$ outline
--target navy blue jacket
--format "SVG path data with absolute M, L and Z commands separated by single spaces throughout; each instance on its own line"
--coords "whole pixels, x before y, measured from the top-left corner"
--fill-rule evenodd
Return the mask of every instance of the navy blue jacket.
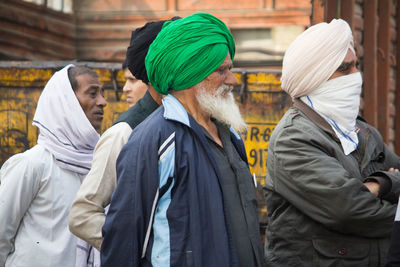
M 220 174 L 211 150 L 201 127 L 185 110 L 175 97 L 168 95 L 163 101 L 163 105 L 150 115 L 145 121 L 135 128 L 129 140 L 122 150 L 117 161 L 117 187 L 112 197 L 109 211 L 103 229 L 104 240 L 101 249 L 102 266 L 219 266 L 238 266 L 237 259 L 230 232 L 222 195 Z M 231 139 L 242 159 L 247 162 L 244 145 L 239 135 L 231 129 Z

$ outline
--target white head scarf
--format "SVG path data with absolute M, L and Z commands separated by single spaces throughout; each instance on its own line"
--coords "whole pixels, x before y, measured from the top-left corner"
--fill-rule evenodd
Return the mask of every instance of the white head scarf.
M 70 83 L 68 76 L 68 68 L 75 66 L 71 64 L 65 67 L 53 75 L 46 85 L 39 99 L 35 114 L 33 120 L 33 125 L 38 127 L 41 130 L 38 138 L 38 143 L 46 148 L 56 159 L 60 167 L 70 170 L 77 173 L 86 175 L 90 169 L 92 160 L 93 152 L 96 144 L 99 139 L 99 135 L 93 127 L 83 111 Z
M 286 91 L 292 98 L 297 98 L 306 95 L 317 88 L 329 79 L 329 78 L 337 69 L 343 61 L 349 48 L 354 52 L 352 32 L 347 22 L 341 19 L 334 19 L 329 23 L 320 23 L 310 27 L 296 38 L 291 44 L 285 53 L 283 61 L 281 83 L 282 89 Z

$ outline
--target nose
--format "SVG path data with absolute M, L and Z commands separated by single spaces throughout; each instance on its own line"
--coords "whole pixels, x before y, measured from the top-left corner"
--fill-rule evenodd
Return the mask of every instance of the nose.
M 234 86 L 238 84 L 238 82 L 235 76 L 232 72 L 233 71 L 228 70 L 228 73 L 225 80 L 225 84 Z
M 98 96 L 96 104 L 99 106 L 105 107 L 107 104 L 107 102 L 102 94 L 99 94 L 99 98 Z
M 357 66 L 353 66 L 351 69 L 349 74 L 351 74 L 359 72 L 359 70 Z
M 123 88 L 123 92 L 127 92 L 128 90 L 128 85 L 127 87 L 128 80 L 127 80 L 124 85 Z

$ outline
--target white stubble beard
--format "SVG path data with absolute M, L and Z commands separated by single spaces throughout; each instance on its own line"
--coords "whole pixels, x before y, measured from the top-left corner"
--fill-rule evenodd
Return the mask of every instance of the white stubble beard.
M 215 94 L 208 93 L 204 87 L 199 87 L 196 97 L 198 102 L 203 110 L 216 120 L 234 128 L 237 131 L 241 133 L 247 130 L 247 124 L 243 119 L 240 112 L 239 108 L 236 103 L 232 91 L 232 86 L 226 85 L 222 85 L 216 90 Z M 222 95 L 225 93 L 225 96 Z

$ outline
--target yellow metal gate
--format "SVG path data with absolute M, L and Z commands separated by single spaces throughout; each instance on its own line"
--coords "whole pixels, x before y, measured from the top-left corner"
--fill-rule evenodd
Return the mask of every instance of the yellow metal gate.
M 0 62 L 0 166 L 12 155 L 25 151 L 36 144 L 38 133 L 37 128 L 32 126 L 32 121 L 38 99 L 43 88 L 54 72 L 68 64 L 67 62 Z M 239 83 L 234 91 L 236 99 L 239 104 L 244 117 L 249 126 L 247 133 L 243 135 L 248 157 L 251 172 L 256 177 L 258 190 L 260 223 L 262 228 L 266 223 L 266 208 L 263 200 L 262 189 L 266 172 L 266 166 L 267 152 L 270 136 L 275 126 L 290 105 L 290 97 L 280 89 L 280 71 L 257 71 L 242 69 L 234 69 L 234 73 Z M 105 63 L 84 63 L 98 73 L 105 90 L 105 97 L 107 101 L 102 130 L 109 128 L 119 115 L 128 108 L 122 93 L 122 87 L 124 83 L 123 73 L 119 64 Z

